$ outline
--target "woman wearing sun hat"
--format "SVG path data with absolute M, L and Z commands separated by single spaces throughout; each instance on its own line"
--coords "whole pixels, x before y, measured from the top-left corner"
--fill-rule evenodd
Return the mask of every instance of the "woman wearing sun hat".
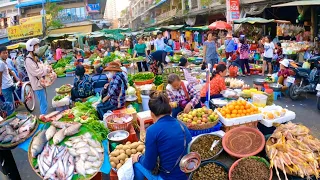
M 107 75 L 109 80 L 109 83 L 104 86 L 104 90 L 102 92 L 102 99 L 100 103 L 97 107 L 98 114 L 100 119 L 102 119 L 104 114 L 108 111 L 111 110 L 111 111 L 117 109 L 124 107 L 125 103 L 125 92 L 127 88 L 127 81 L 124 75 L 123 74 L 119 64 L 115 62 L 110 62 L 108 66 L 105 69 L 105 71 L 109 71 Z

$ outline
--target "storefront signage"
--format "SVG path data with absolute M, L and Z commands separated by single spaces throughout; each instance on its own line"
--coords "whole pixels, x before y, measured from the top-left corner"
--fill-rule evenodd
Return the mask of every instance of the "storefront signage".
M 19 23 L 20 25 L 28 23 L 41 22 L 42 22 L 42 15 L 39 15 L 35 16 L 24 18 L 19 19 Z
M 100 4 L 98 3 L 94 4 L 87 4 L 87 12 L 90 13 L 99 13 L 100 9 Z
M 235 20 L 240 19 L 240 1 L 238 0 L 227 0 L 226 7 L 227 5 L 227 22 L 230 23 L 230 22 Z
M 9 40 L 21 39 L 24 38 L 36 36 L 39 36 L 43 34 L 42 29 L 42 22 L 34 22 L 36 23 L 24 24 L 15 26 L 7 27 L 8 35 Z

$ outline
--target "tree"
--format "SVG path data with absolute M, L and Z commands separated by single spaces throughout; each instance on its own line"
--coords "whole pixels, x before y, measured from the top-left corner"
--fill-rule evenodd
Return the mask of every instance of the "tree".
M 62 27 L 63 26 L 62 22 L 58 19 L 57 19 L 59 12 L 63 10 L 64 9 L 63 6 L 57 5 L 59 4 L 47 2 L 45 6 L 46 15 L 50 18 L 46 18 L 46 21 L 47 29 L 57 29 Z

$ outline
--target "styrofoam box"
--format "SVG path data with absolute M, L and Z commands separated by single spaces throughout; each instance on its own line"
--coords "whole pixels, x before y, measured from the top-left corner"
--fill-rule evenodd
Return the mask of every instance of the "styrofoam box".
M 228 119 L 223 117 L 218 110 L 216 110 L 214 111 L 218 114 L 220 121 L 224 124 L 222 125 L 229 126 L 238 125 L 247 123 L 257 121 L 264 119 L 263 118 L 262 114 L 257 114 L 246 116 L 241 117 L 233 118 Z
M 267 127 L 272 127 L 273 125 L 273 123 L 281 123 L 279 124 L 283 123 L 293 120 L 297 117 L 296 116 L 295 112 L 287 110 L 286 114 L 284 116 L 277 118 L 273 120 L 269 120 L 265 119 L 261 120 L 260 123 Z
M 52 98 L 52 105 L 55 109 L 57 107 L 68 106 L 70 103 L 70 98 L 71 97 L 67 96 L 65 97 L 59 101 L 54 101 Z

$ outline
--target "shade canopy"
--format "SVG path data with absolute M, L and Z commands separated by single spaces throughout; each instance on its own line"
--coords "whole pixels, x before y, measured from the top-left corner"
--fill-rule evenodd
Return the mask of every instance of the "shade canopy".
M 20 43 L 15 44 L 7 46 L 6 46 L 8 50 L 11 50 L 19 48 L 26 48 L 26 43 L 24 43 L 20 42 Z
M 297 6 L 309 6 L 320 5 L 320 0 L 299 0 L 301 1 L 296 1 L 285 3 L 274 5 L 270 7 L 282 7 Z
M 232 26 L 226 22 L 222 21 L 217 21 L 209 25 L 209 29 L 216 30 L 231 30 L 232 28 Z
M 249 17 L 247 18 L 242 18 L 238 20 L 234 20 L 234 23 L 237 24 L 248 23 L 253 24 L 258 23 L 263 24 L 267 23 L 274 22 L 274 19 L 270 19 L 270 20 L 262 18 L 256 17 Z

